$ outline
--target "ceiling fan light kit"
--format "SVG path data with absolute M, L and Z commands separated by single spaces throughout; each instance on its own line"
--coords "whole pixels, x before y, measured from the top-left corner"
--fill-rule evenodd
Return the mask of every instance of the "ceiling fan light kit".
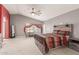
M 40 14 L 42 14 L 40 10 L 35 10 L 37 9 L 33 8 L 32 9 L 31 15 L 35 16 L 36 15 L 40 16 Z
M 30 14 L 34 16 L 36 14 L 34 12 L 30 12 L 32 13 Z

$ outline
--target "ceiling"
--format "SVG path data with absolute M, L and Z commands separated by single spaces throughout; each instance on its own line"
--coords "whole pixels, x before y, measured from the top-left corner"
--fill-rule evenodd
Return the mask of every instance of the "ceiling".
M 71 11 L 79 8 L 79 5 L 75 4 L 4 4 L 4 5 L 8 10 L 11 14 L 19 14 L 33 18 L 37 20 L 44 21 L 48 20 L 57 16 Z M 41 11 L 42 14 L 40 16 L 36 15 L 33 16 L 33 14 L 32 16 L 30 12 L 33 11 L 30 9 L 34 8 L 38 10 L 42 10 Z

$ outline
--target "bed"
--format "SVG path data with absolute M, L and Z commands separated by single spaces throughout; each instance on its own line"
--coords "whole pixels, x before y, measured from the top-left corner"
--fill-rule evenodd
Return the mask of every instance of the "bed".
M 68 47 L 68 42 L 70 37 L 72 37 L 71 33 L 72 34 L 71 24 L 70 26 L 70 24 L 68 25 L 69 24 L 65 25 L 60 25 L 54 26 L 54 28 L 53 33 L 42 34 L 38 34 L 40 33 L 34 35 L 35 41 L 35 43 L 41 52 L 44 54 L 48 53 L 50 50 L 50 49 L 62 47 Z
M 57 36 L 52 34 L 36 34 L 34 35 L 35 41 L 35 43 L 41 52 L 42 54 L 46 54 L 52 49 L 54 49 L 62 47 L 67 47 L 68 45 L 68 38 L 67 40 L 65 36 L 65 38 L 61 36 Z

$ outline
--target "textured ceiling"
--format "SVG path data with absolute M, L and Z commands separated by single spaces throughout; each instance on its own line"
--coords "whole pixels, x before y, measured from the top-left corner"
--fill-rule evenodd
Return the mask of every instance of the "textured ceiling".
M 79 5 L 71 4 L 4 4 L 4 5 L 8 10 L 11 14 L 19 14 L 33 18 L 38 20 L 43 21 L 48 20 L 57 16 L 71 11 L 79 8 Z M 35 9 L 41 10 L 42 14 L 40 16 L 36 15 L 34 15 L 34 16 L 30 14 L 32 8 L 37 8 Z

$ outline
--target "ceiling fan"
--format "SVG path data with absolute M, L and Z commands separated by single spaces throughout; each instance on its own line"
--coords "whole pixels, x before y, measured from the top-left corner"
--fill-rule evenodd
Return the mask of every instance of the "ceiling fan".
M 32 16 L 36 15 L 40 16 L 42 14 L 41 11 L 42 10 L 37 10 L 34 8 L 32 8 L 31 15 L 34 15 Z

